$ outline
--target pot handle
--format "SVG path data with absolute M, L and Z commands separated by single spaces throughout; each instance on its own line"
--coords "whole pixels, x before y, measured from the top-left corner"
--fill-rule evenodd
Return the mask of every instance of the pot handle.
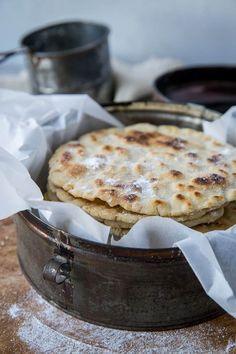
M 48 261 L 48 263 L 44 266 L 43 271 L 43 277 L 45 280 L 53 282 L 57 284 L 62 284 L 65 280 L 69 278 L 71 267 L 69 262 L 66 258 L 59 255 L 56 255 Z
M 25 53 L 29 50 L 28 49 L 27 47 L 20 47 L 12 50 L 1 52 L 0 53 L 0 64 L 2 63 L 9 58 L 14 55 L 19 54 Z

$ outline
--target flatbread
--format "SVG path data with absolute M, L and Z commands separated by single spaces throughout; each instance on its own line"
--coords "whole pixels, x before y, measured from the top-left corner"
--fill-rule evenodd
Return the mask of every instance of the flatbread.
M 217 221 L 210 223 L 204 223 L 197 225 L 193 227 L 192 228 L 200 232 L 205 233 L 212 231 L 219 230 L 225 230 L 232 226 L 236 224 L 236 203 L 232 202 L 227 205 L 224 209 L 224 213 Z M 111 226 L 111 234 L 117 237 L 121 237 L 128 233 L 130 229 L 133 225 L 130 225 L 130 227 L 125 228 L 125 224 L 120 224 L 124 227 L 118 227 L 117 225 L 113 224 L 112 225 L 108 223 L 108 226 Z M 45 199 L 55 201 L 60 201 L 54 192 L 48 191 L 45 195 Z M 104 220 L 98 220 L 101 221 L 104 223 Z
M 186 219 L 196 219 L 196 215 L 223 207 L 229 202 L 236 200 L 236 149 L 230 145 L 222 144 L 201 132 L 173 126 L 155 126 L 145 123 L 121 128 L 114 128 L 101 130 L 84 135 L 77 141 L 70 142 L 60 147 L 51 158 L 49 165 L 49 182 L 69 193 L 72 197 L 90 201 L 102 201 L 112 208 L 120 207 L 129 212 L 144 215 L 158 215 L 170 217 L 180 217 L 184 215 Z
M 236 203 L 234 202 L 233 202 L 228 204 L 225 208 L 225 210 L 224 215 L 215 222 L 208 224 L 207 223 L 198 225 L 192 228 L 203 233 L 206 233 L 211 231 L 220 230 L 225 230 L 231 227 L 236 224 Z M 116 237 L 121 237 L 127 234 L 130 230 L 131 229 L 118 228 L 112 227 L 111 230 L 111 234 Z
M 110 233 L 112 235 L 116 237 L 114 238 L 120 238 L 125 235 L 130 231 L 130 229 L 114 228 L 115 227 L 111 228 Z
M 236 224 L 236 204 L 235 202 L 231 202 L 233 203 L 229 203 L 225 208 L 225 211 L 223 216 L 216 221 L 216 222 L 208 224 L 203 224 L 195 226 L 194 229 L 203 233 L 204 233 L 217 230 L 225 230 L 232 226 Z
M 109 226 L 119 228 L 130 228 L 138 221 L 147 215 L 136 214 L 126 211 L 120 207 L 114 207 L 112 208 L 101 201 L 88 201 L 81 198 L 74 198 L 67 192 L 62 189 L 55 186 L 50 182 L 48 184 L 48 193 L 49 199 L 72 203 L 80 207 L 89 214 L 95 218 L 99 221 Z M 208 223 L 213 222 L 222 216 L 224 212 L 224 207 L 215 210 L 209 211 L 204 214 L 204 212 L 198 213 L 196 219 L 193 218 L 185 221 L 184 216 L 181 218 L 175 218 L 175 220 L 181 222 L 185 225 L 191 227 L 203 223 Z
M 109 222 L 106 224 L 111 227 L 110 232 L 110 234 L 114 236 L 119 238 L 123 236 L 128 233 L 130 229 L 133 225 L 124 223 L 121 227 L 116 225 L 117 224 L 109 224 Z M 47 191 L 44 196 L 45 199 L 51 201 L 60 201 L 55 193 L 51 191 Z M 99 221 L 104 223 L 102 220 L 96 219 Z M 128 227 L 124 227 L 127 226 L 128 224 Z M 113 223 L 115 223 L 114 221 Z
M 132 225 L 134 224 L 146 215 L 137 214 L 130 212 L 125 211 L 124 209 L 118 206 L 118 207 L 111 208 L 110 206 L 105 204 L 102 200 L 96 200 L 92 202 L 88 200 L 81 198 L 75 198 L 67 192 L 60 188 L 56 187 L 51 183 L 49 183 L 47 189 L 47 193 L 49 197 L 49 200 L 54 200 L 66 202 L 70 202 L 80 207 L 94 218 L 99 219 L 118 221 L 125 224 Z

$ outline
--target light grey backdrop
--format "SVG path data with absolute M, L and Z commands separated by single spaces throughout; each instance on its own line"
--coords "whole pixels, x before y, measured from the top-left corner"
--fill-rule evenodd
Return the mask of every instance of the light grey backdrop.
M 115 0 L 0 0 L 0 50 L 9 49 L 16 46 L 19 38 L 27 31 L 50 22 L 71 19 L 79 19 L 103 22 L 109 25 L 112 31 L 110 38 L 111 51 L 114 56 L 133 62 L 142 60 L 153 55 L 175 57 L 188 64 L 195 63 L 236 63 L 236 55 L 235 35 L 236 31 L 236 0 Z

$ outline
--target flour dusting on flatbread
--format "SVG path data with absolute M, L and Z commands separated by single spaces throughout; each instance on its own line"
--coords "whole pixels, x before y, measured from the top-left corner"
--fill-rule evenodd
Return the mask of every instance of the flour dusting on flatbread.
M 112 128 L 93 132 L 80 137 L 78 141 L 72 141 L 58 148 L 50 161 L 49 182 L 56 187 L 67 193 L 72 198 L 96 205 L 100 203 L 106 208 L 117 208 L 134 216 L 130 224 L 144 216 L 157 215 L 185 220 L 191 220 L 199 218 L 220 209 L 219 218 L 222 210 L 229 202 L 236 200 L 236 149 L 228 144 L 223 144 L 201 132 L 173 126 L 156 126 L 146 123 L 142 123 L 122 128 Z

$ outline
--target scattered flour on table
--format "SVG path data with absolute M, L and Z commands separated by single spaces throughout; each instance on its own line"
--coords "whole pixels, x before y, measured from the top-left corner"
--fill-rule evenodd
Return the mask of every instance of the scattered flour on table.
M 18 330 L 18 335 L 22 341 L 28 344 L 30 348 L 35 350 L 39 353 L 43 353 L 47 352 L 52 353 L 58 353 L 69 354 L 78 352 L 79 353 L 85 352 L 94 353 L 99 353 L 99 351 L 95 350 L 87 345 L 86 346 L 76 340 L 67 337 L 55 331 L 49 327 L 42 323 L 38 319 L 33 316 L 31 319 L 26 320 Z
M 236 341 L 232 342 L 234 341 L 229 341 L 229 342 L 226 348 L 226 353 L 235 353 L 236 351 Z
M 22 309 L 19 305 L 15 304 L 14 304 L 9 308 L 8 313 L 9 314 L 11 318 L 15 319 L 16 318 L 20 315 L 22 314 Z
M 220 327 L 207 322 L 195 327 L 184 329 L 161 332 L 136 332 L 116 330 L 102 327 L 94 325 L 81 321 L 66 314 L 45 301 L 32 289 L 20 303 L 11 305 L 8 309 L 8 316 L 13 319 L 18 319 L 19 325 L 17 334 L 21 341 L 31 349 L 34 353 L 67 354 L 87 353 L 92 354 L 109 353 L 130 353 L 134 354 L 155 353 L 182 354 L 209 353 L 234 353 L 236 349 L 236 343 L 232 340 L 228 342 L 224 350 L 219 350 L 219 345 L 215 344 L 215 348 L 212 348 L 212 340 L 209 342 L 209 337 L 214 338 L 214 342 L 220 343 L 227 338 L 227 329 L 222 326 Z

